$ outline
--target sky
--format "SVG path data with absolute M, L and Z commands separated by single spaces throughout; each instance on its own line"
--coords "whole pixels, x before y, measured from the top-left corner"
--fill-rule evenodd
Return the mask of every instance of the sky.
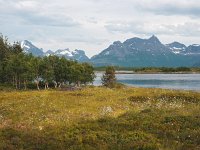
M 50 49 L 54 51 L 58 49 L 70 48 L 71 50 L 78 49 L 84 50 L 89 57 L 99 53 L 115 41 L 125 41 L 125 40 L 133 37 L 148 38 L 152 35 L 156 35 L 162 43 L 166 44 L 174 41 L 178 41 L 187 45 L 192 44 L 200 44 L 200 0 L 0 0 L 0 33 L 9 38 L 11 42 L 15 41 L 28 40 L 38 47 L 43 48 L 45 52 Z

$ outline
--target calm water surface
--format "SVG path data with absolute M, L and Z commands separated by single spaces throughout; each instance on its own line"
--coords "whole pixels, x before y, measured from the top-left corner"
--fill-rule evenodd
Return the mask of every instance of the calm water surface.
M 158 88 L 174 89 L 193 90 L 200 91 L 200 74 L 118 74 L 116 75 L 118 82 L 131 86 L 139 87 Z M 97 78 L 95 80 L 94 85 L 101 85 L 101 78 L 103 73 L 96 73 Z

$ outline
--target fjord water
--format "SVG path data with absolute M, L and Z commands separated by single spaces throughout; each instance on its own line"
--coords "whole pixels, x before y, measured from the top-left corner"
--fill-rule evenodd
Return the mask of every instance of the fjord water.
M 142 87 L 155 88 L 174 89 L 187 90 L 191 90 L 200 91 L 200 74 L 117 74 L 116 77 L 117 77 L 117 81 L 124 84 L 129 86 Z M 96 77 L 97 76 L 94 82 L 94 85 L 101 85 L 101 78 L 103 74 L 102 72 L 100 72 L 96 73 Z

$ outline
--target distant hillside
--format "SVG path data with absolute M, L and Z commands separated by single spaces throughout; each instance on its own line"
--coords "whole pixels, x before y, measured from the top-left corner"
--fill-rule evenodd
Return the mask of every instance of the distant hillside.
M 163 67 L 161 66 L 168 67 L 193 66 L 199 61 L 200 57 L 200 46 L 196 44 L 187 47 L 183 44 L 176 42 L 172 42 L 174 43 L 163 45 L 157 37 L 153 35 L 153 36 L 148 39 L 133 38 L 129 39 L 124 42 L 117 41 L 112 44 L 106 49 L 97 55 L 96 55 L 91 58 L 91 62 L 96 66 L 100 66 L 113 65 L 117 66 L 136 67 Z

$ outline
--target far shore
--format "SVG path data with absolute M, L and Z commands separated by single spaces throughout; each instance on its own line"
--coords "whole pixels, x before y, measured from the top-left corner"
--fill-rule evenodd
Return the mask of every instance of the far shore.
M 115 74 L 200 74 L 200 72 L 193 72 L 195 71 L 187 72 L 146 72 L 138 71 L 140 72 L 129 71 L 123 70 L 125 71 L 116 71 Z M 105 71 L 94 71 L 97 73 L 102 73 Z
M 116 72 L 116 74 L 200 74 L 200 72 L 131 72 L 133 73 L 125 72 Z

